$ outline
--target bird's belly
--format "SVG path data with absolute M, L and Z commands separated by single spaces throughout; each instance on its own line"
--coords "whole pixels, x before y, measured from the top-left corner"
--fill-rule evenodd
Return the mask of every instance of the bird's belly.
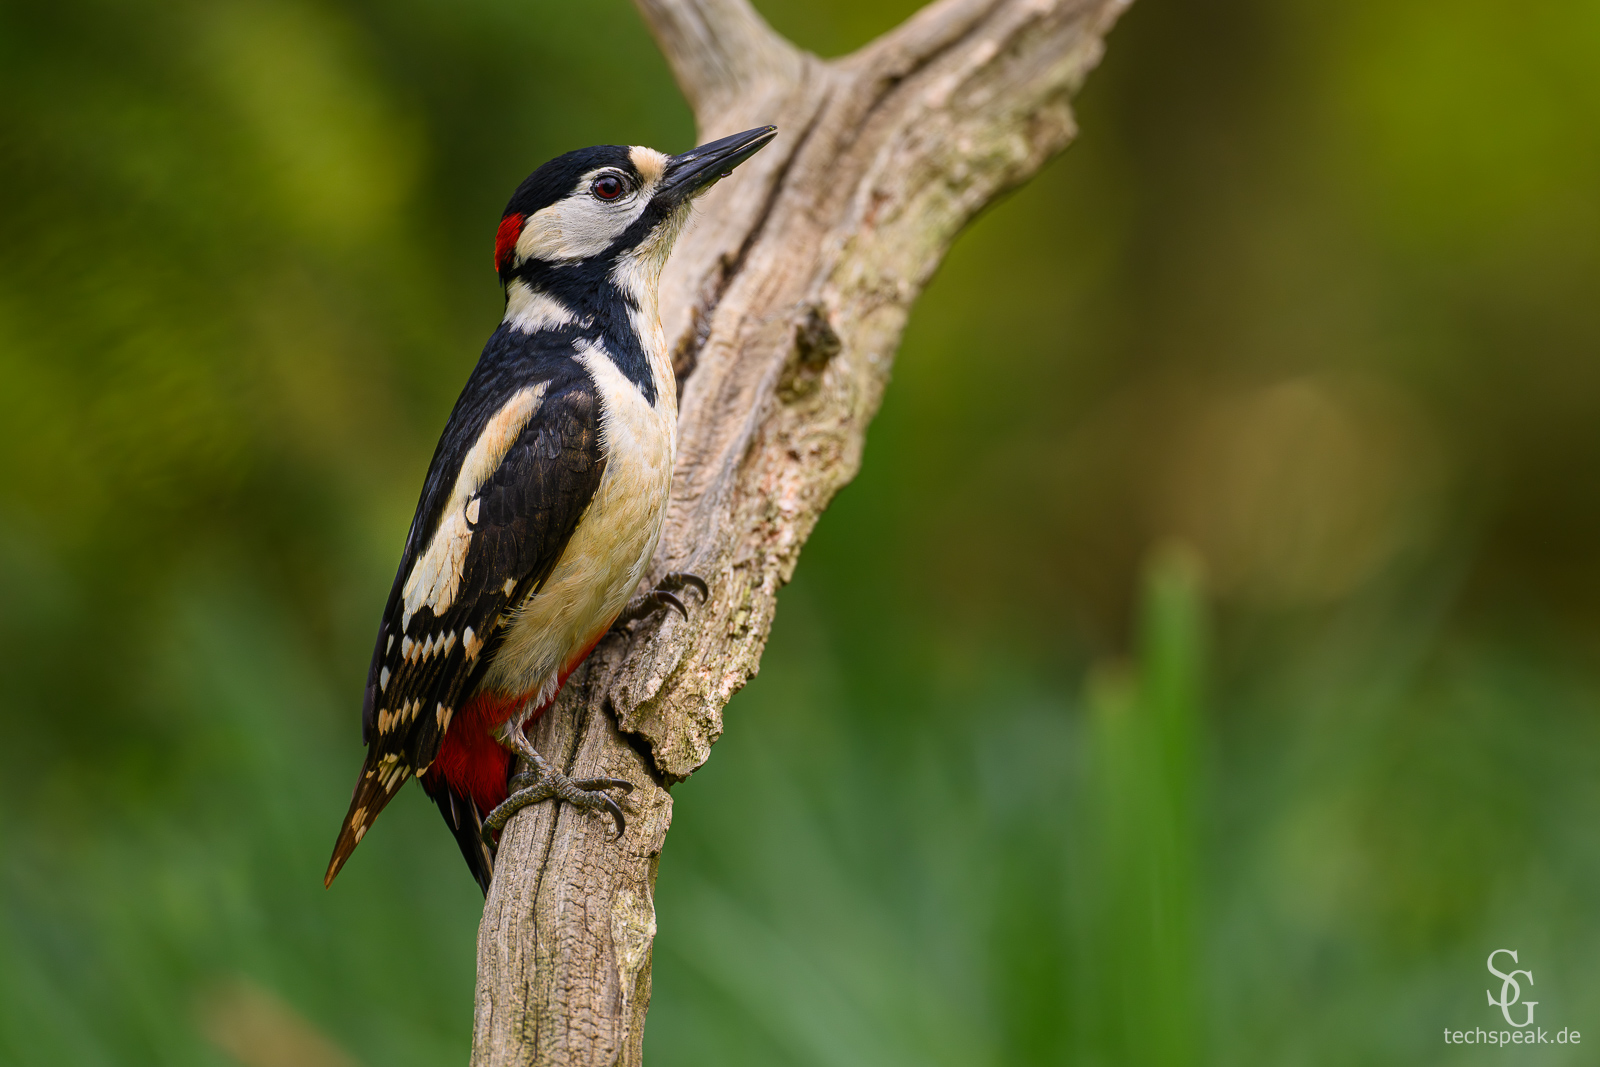
M 554 697 L 564 679 L 617 617 L 648 569 L 658 543 L 670 489 L 675 439 L 675 403 L 661 400 L 653 407 L 604 355 L 585 360 L 600 389 L 602 403 L 601 442 L 606 465 L 600 485 L 548 579 L 518 607 L 481 687 L 504 694 L 529 694 L 524 713 L 536 712 Z

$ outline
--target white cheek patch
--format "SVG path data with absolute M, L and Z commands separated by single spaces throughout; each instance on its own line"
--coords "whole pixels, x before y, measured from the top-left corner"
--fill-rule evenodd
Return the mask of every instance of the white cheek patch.
M 554 262 L 579 260 L 596 256 L 605 250 L 637 220 L 648 204 L 660 179 L 641 169 L 642 187 L 613 202 L 600 201 L 588 192 L 592 182 L 604 170 L 597 170 L 584 175 L 565 198 L 527 217 L 515 247 L 519 262 L 531 258 Z M 647 164 L 664 174 L 665 157 L 651 149 L 635 148 L 632 153 L 652 153 L 660 158 L 660 164 L 647 158 Z
M 476 494 L 499 465 L 541 403 L 548 384 L 542 382 L 514 394 L 490 420 L 465 457 L 439 526 L 424 553 L 415 563 L 403 588 L 404 612 L 401 627 L 405 631 L 414 612 L 427 605 L 438 617 L 450 608 L 457 593 L 473 531 L 467 515 L 469 507 L 476 516 Z M 408 659 L 411 646 L 408 637 L 402 640 L 403 653 Z
M 598 255 L 611 245 L 642 213 L 647 200 L 636 195 L 629 204 L 604 203 L 582 191 L 528 217 L 516 246 L 519 257 L 556 262 L 580 260 Z

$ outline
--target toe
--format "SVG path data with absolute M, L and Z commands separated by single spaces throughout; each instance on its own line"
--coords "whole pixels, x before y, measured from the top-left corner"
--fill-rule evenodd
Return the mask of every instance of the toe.
M 574 781 L 576 785 L 587 791 L 599 791 L 612 788 L 621 790 L 625 793 L 631 792 L 635 788 L 634 783 L 625 779 L 610 777 L 599 777 Z

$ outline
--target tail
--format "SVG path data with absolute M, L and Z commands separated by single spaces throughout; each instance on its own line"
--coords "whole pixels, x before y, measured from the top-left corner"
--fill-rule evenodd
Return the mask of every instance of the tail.
M 375 753 L 370 749 L 355 788 L 349 810 L 341 826 L 325 876 L 325 887 L 329 887 L 370 826 L 393 797 L 409 772 L 392 762 L 386 765 L 375 762 Z
M 421 780 L 424 790 L 433 798 L 453 835 L 473 876 L 486 896 L 492 879 L 495 849 L 482 839 L 483 816 L 475 801 L 465 794 L 457 792 L 437 771 L 423 775 Z

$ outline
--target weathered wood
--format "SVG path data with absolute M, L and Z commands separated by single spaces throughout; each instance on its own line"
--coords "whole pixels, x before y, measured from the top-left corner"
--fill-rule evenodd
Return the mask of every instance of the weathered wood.
M 757 670 L 776 602 L 823 507 L 857 471 L 866 425 L 876 411 L 910 307 L 960 229 L 994 197 L 1024 181 L 1076 134 L 1069 99 L 1100 57 L 1103 37 L 1129 0 L 941 0 L 854 54 L 826 62 L 785 42 L 742 0 L 635 0 L 695 109 L 702 141 L 770 122 L 779 126 L 778 139 L 705 197 L 662 282 L 664 324 L 682 383 L 678 455 L 671 505 L 654 570 L 692 570 L 710 583 L 710 602 L 604 641 L 537 728 L 539 749 L 577 776 L 622 775 L 640 784 L 626 801 L 628 833 L 613 841 L 611 822 L 545 803 L 523 811 L 506 828 L 481 926 L 474 1065 L 637 1065 L 649 997 L 655 871 L 672 812 L 667 788 L 703 765 L 722 730 L 721 709 Z

